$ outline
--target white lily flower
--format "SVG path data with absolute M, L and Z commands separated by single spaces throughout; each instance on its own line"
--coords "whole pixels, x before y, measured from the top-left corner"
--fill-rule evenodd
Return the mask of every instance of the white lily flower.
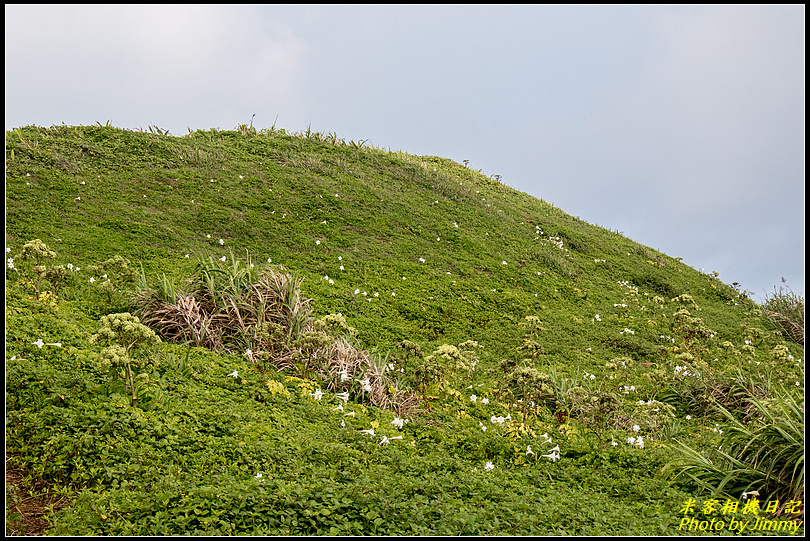
M 309 393 L 310 396 L 314 396 L 312 397 L 316 400 L 320 400 L 322 398 L 323 394 L 321 390 L 322 389 L 316 389 L 313 393 Z
M 401 439 L 399 440 L 403 439 L 403 438 L 400 434 L 399 436 L 395 436 L 391 437 L 383 436 L 381 441 L 377 444 L 379 445 L 377 446 L 386 445 L 392 440 Z
M 365 430 L 360 430 L 360 432 L 365 433 L 371 436 L 374 436 L 375 434 L 374 430 L 372 429 L 367 429 Z
M 227 375 L 230 376 L 234 378 L 236 378 L 238 377 L 238 373 L 237 370 L 235 370 L 231 373 Z

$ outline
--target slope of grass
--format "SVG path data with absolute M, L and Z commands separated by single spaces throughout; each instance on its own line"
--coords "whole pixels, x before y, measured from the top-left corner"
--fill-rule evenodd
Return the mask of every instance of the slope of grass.
M 740 369 L 752 378 L 803 393 L 803 346 L 772 330 L 758 306 L 718 279 L 446 159 L 378 150 L 323 134 L 290 134 L 282 131 L 199 131 L 180 137 L 101 126 L 22 127 L 6 133 L 6 247 L 14 267 L 6 270 L 7 443 L 13 467 L 72 496 L 72 505 L 52 517 L 55 534 L 144 534 L 265 533 L 276 534 L 666 534 L 678 532 L 681 504 L 702 488 L 659 473 L 672 456 L 668 440 L 702 442 L 725 419 L 715 400 L 728 407 L 726 376 Z M 303 278 L 302 290 L 317 317 L 339 313 L 358 331 L 356 342 L 382 364 L 399 359 L 403 339 L 419 345 L 426 357 L 440 346 L 474 340 L 481 346 L 475 370 L 429 390 L 427 408 L 398 429 L 391 411 L 376 408 L 358 391 L 345 403 L 316 379 L 300 379 L 288 372 L 261 373 L 243 356 L 165 343 L 152 352 L 159 359 L 137 408 L 127 407 L 123 382 L 94 363 L 97 350 L 87 342 L 104 314 L 131 311 L 132 282 L 97 265 L 119 255 L 155 283 L 163 275 L 183 288 L 199 256 L 280 265 Z M 551 391 L 528 408 L 502 367 L 527 366 L 544 373 Z M 47 265 L 65 265 L 61 279 L 38 282 L 33 260 L 20 260 L 24 243 L 39 237 L 57 254 Z M 604 414 L 564 391 L 579 386 L 589 398 L 610 394 Z M 671 405 L 675 417 L 660 419 L 642 410 L 640 402 Z M 399 375 L 401 385 L 419 388 L 418 377 L 407 371 Z M 627 439 L 644 436 L 644 448 Z

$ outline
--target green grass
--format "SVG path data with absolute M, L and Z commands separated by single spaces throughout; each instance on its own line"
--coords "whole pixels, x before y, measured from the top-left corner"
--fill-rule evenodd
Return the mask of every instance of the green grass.
M 312 132 L 293 134 L 280 130 L 197 131 L 181 137 L 102 126 L 26 127 L 6 132 L 6 245 L 15 269 L 6 268 L 6 466 L 22 473 L 29 488 L 45 482 L 70 503 L 48 514 L 50 533 L 65 535 L 326 534 L 372 535 L 546 534 L 677 535 L 685 500 L 742 496 L 715 490 L 704 474 L 677 477 L 662 468 L 682 456 L 709 456 L 716 426 L 736 426 L 724 412 L 753 432 L 764 421 L 751 415 L 753 401 L 782 397 L 803 403 L 803 346 L 759 306 L 716 278 L 446 159 L 386 151 Z M 341 313 L 358 333 L 352 344 L 378 364 L 405 361 L 406 371 L 388 374 L 400 389 L 421 390 L 428 370 L 443 370 L 431 352 L 472 339 L 481 345 L 473 372 L 446 370 L 444 384 L 428 385 L 423 411 L 397 429 L 394 411 L 375 407 L 353 382 L 345 405 L 318 375 L 259 370 L 242 355 L 164 342 L 150 353 L 158 362 L 133 409 L 122 379 L 98 366 L 90 340 L 104 315 L 132 310 L 138 268 L 151 289 L 188 288 L 200 258 L 213 264 L 222 257 L 242 273 L 248 260 L 297 275 L 315 318 Z M 554 387 L 531 408 L 518 403 L 503 365 L 535 368 L 531 379 Z M 60 279 L 33 270 L 38 261 L 21 259 L 24 244 L 38 238 L 57 254 L 45 267 L 64 266 Z M 652 400 L 671 405 L 675 417 L 655 418 L 638 404 Z M 604 415 L 585 415 L 588 397 L 600 397 L 613 405 Z M 527 316 L 536 316 L 539 329 L 529 336 L 540 348 L 523 349 Z M 8 531 L 20 533 L 26 518 L 7 504 Z M 424 357 L 403 358 L 402 340 L 419 344 Z M 559 461 L 543 457 L 551 448 L 542 433 L 559 445 Z M 760 498 L 780 493 L 763 480 Z M 747 383 L 728 383 L 741 370 Z M 627 441 L 642 435 L 644 448 Z

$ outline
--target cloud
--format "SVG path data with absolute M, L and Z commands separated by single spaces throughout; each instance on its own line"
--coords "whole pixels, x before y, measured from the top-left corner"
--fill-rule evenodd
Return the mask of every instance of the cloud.
M 108 110 L 116 126 L 139 127 L 152 121 L 160 125 L 233 128 L 237 123 L 246 123 L 260 105 L 287 110 L 299 109 L 300 64 L 307 51 L 307 44 L 297 37 L 288 26 L 263 19 L 255 7 L 208 6 L 40 6 L 13 6 L 14 25 L 6 27 L 6 70 L 20 75 L 13 86 L 7 85 L 7 104 L 14 105 L 16 95 L 33 93 L 39 106 L 69 114 L 64 122 L 88 124 L 108 119 L 80 117 L 79 110 L 88 109 L 99 115 Z M 126 118 L 121 118 L 121 103 L 126 103 Z M 24 111 L 20 117 L 35 116 L 35 111 Z M 60 103 L 47 103 L 54 96 L 59 96 Z
M 784 26 L 795 26 L 791 12 L 763 8 L 719 7 L 669 12 L 658 19 L 653 63 L 630 85 L 623 85 L 619 92 L 630 99 L 616 98 L 616 110 L 626 117 L 626 136 L 643 155 L 652 158 L 646 166 L 655 171 L 655 162 L 667 164 L 660 178 L 669 200 L 678 206 L 700 204 L 692 194 L 715 190 L 726 192 L 732 201 L 759 196 L 757 189 L 763 185 L 759 176 L 798 150 L 803 130 L 803 73 L 794 68 L 803 64 L 803 43 L 795 41 L 803 32 L 785 32 Z M 706 210 L 698 205 L 697 212 Z

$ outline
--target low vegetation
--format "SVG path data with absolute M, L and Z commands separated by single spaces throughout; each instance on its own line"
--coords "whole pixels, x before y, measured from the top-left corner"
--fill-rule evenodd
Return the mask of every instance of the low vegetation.
M 269 130 L 199 131 L 177 138 L 157 128 L 136 132 L 100 126 L 22 127 L 6 133 L 6 350 L 7 534 L 110 535 L 630 535 L 803 533 L 804 425 L 803 298 L 781 289 L 759 306 L 737 288 L 609 230 L 594 226 L 467 167 L 444 159 L 376 149 L 327 134 Z

